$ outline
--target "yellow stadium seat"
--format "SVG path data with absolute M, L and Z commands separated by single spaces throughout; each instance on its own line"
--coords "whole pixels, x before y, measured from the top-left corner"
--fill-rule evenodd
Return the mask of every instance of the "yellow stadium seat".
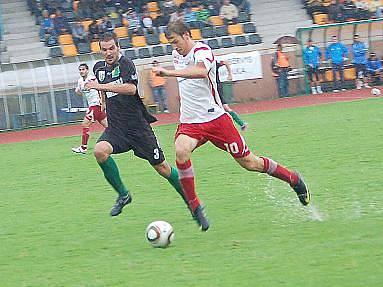
M 147 45 L 146 42 L 145 36 L 133 36 L 132 39 L 132 43 L 133 47 L 145 47 Z
M 200 29 L 191 29 L 190 32 L 191 32 L 191 36 L 193 40 L 198 40 L 202 39 L 202 37 Z
M 94 21 L 92 20 L 86 20 L 81 22 L 83 26 L 85 31 L 87 32 L 89 29 L 90 24 Z
M 243 34 L 243 28 L 241 24 L 232 24 L 234 25 L 229 25 L 228 27 L 228 31 L 229 35 L 238 35 Z
M 328 15 L 326 14 L 320 13 L 322 14 L 315 14 L 314 17 L 314 23 L 320 25 L 327 24 L 329 21 Z
M 67 45 L 75 43 L 73 41 L 72 35 L 68 34 L 63 34 L 58 37 L 58 41 L 60 45 Z
M 92 42 L 91 41 L 90 46 L 92 53 L 99 53 L 100 51 L 100 49 L 99 42 Z
M 347 80 L 355 80 L 356 78 L 356 71 L 355 67 L 351 67 L 353 68 L 348 68 L 344 70 L 344 79 Z
M 186 2 L 186 0 L 173 0 L 173 2 L 176 6 L 180 6 L 182 4 Z
M 152 20 L 156 19 L 158 17 L 158 13 L 156 12 L 150 12 L 150 14 L 149 14 Z
M 117 38 L 124 38 L 128 37 L 128 32 L 126 28 L 127 27 L 118 27 L 114 29 L 114 33 L 116 34 Z
M 219 16 L 212 16 L 210 17 L 209 18 L 209 19 L 214 26 L 220 26 L 224 25 L 224 23 L 221 17 Z
M 200 10 L 200 8 L 198 7 L 192 7 L 192 11 L 196 12 Z
M 160 33 L 159 38 L 161 43 L 164 44 L 168 44 L 168 41 L 164 33 Z
M 148 2 L 147 5 L 148 11 L 151 12 L 155 12 L 159 10 L 158 3 L 156 2 Z
M 65 45 L 61 46 L 62 50 L 64 56 L 76 56 L 77 54 L 77 49 L 75 45 L 73 44 L 67 44 L 69 45 Z
M 125 26 L 129 26 L 129 21 L 125 18 L 123 16 L 122 20 L 122 24 Z

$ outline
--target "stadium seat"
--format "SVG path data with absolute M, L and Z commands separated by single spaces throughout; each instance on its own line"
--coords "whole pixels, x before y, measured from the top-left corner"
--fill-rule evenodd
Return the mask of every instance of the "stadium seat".
M 163 46 L 154 46 L 152 50 L 152 53 L 153 57 L 164 56 L 165 56 L 165 54 Z
M 86 54 L 91 53 L 91 49 L 89 43 L 85 42 L 87 43 L 78 43 L 77 45 L 77 49 L 79 54 Z
M 224 37 L 226 38 L 222 38 L 222 47 L 225 48 L 229 48 L 234 46 L 233 42 L 231 37 Z
M 323 13 L 319 14 L 315 14 L 314 17 L 314 23 L 320 25 L 327 24 L 329 21 L 328 15 Z
M 209 18 L 210 22 L 215 26 L 220 26 L 224 25 L 224 23 L 221 17 L 219 16 L 212 16 L 210 17 Z
M 177 6 L 179 7 L 180 5 L 186 2 L 186 0 L 173 0 L 173 3 Z
M 130 59 L 132 60 L 137 59 L 136 53 L 135 49 L 129 49 L 125 50 L 125 57 Z
M 238 35 L 243 34 L 243 28 L 241 24 L 232 24 L 234 25 L 229 25 L 228 27 L 228 31 L 229 35 Z
M 240 36 L 236 36 L 234 40 L 235 40 L 235 46 L 246 46 L 248 44 L 245 36 L 243 35 L 238 35 Z
M 100 49 L 99 43 L 97 42 L 91 42 L 90 46 L 92 53 L 100 53 L 101 50 Z
M 50 54 L 49 52 L 50 57 L 54 58 L 55 57 L 59 57 L 63 56 L 63 54 L 60 46 L 58 46 L 50 48 Z
M 81 22 L 83 26 L 85 31 L 87 32 L 89 29 L 90 24 L 94 21 L 92 20 L 86 20 Z
M 159 38 L 161 43 L 164 44 L 168 44 L 168 41 L 164 33 L 160 33 Z
M 67 45 L 63 45 L 62 47 L 62 51 L 64 56 L 77 56 L 77 49 L 75 45 L 73 44 L 69 44 Z
M 201 40 L 202 38 L 201 31 L 198 29 L 191 29 L 190 32 L 191 32 L 191 36 L 193 40 Z
M 256 33 L 256 28 L 254 24 L 255 23 L 249 22 L 251 23 L 247 23 L 243 24 L 243 27 L 244 33 Z
M 126 28 L 127 27 L 118 27 L 114 29 L 114 33 L 116 34 L 117 38 L 124 38 L 128 37 L 128 32 Z
M 189 27 L 192 29 L 194 28 L 201 29 L 201 28 L 203 25 L 201 21 L 190 21 L 192 22 L 188 22 Z
M 355 80 L 356 78 L 356 68 L 354 67 L 350 67 L 352 68 L 348 68 L 344 69 L 344 79 L 347 80 Z
M 149 12 L 155 12 L 159 10 L 159 8 L 158 3 L 153 1 L 154 2 L 148 2 L 147 4 L 147 8 Z
M 150 12 L 149 15 L 152 20 L 154 20 L 159 16 L 158 12 Z
M 133 47 L 145 47 L 147 45 L 146 41 L 145 36 L 133 36 L 132 39 L 132 43 Z
M 132 48 L 132 46 L 130 38 L 123 38 L 119 39 L 119 42 L 120 48 L 125 49 Z
M 149 58 L 151 57 L 150 53 L 149 48 L 140 48 L 138 51 L 138 57 L 141 58 Z
M 172 55 L 173 49 L 171 45 L 167 45 L 166 47 L 166 51 L 167 55 Z
M 261 37 L 257 34 L 250 34 L 248 37 L 248 43 L 251 44 L 261 44 L 262 42 L 262 41 Z
M 228 35 L 227 26 L 223 25 L 225 26 L 221 26 L 215 27 L 215 35 L 218 37 L 226 36 Z
M 156 33 L 150 34 L 150 33 L 146 35 L 146 41 L 148 45 L 158 45 L 160 42 L 159 35 Z
M 219 43 L 217 39 L 209 39 L 207 43 L 210 47 L 210 48 L 214 50 L 215 49 L 219 49 L 220 47 Z
M 58 37 L 58 41 L 60 45 L 65 45 L 74 44 L 73 39 L 71 34 L 63 34 Z
M 212 27 L 204 27 L 206 28 L 202 28 L 201 33 L 202 37 L 205 38 L 213 38 L 214 36 L 214 31 Z
M 238 22 L 240 23 L 244 23 L 252 21 L 250 19 L 249 13 L 248 15 L 246 12 L 245 12 L 240 12 L 238 18 Z

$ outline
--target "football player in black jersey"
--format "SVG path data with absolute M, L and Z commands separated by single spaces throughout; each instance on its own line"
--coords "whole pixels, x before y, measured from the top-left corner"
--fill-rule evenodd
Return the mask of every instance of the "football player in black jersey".
M 99 165 L 103 171 L 105 178 L 118 193 L 118 197 L 114 206 L 110 212 L 111 216 L 116 216 L 120 214 L 124 206 L 130 203 L 132 199 L 131 195 L 123 183 L 120 177 L 118 167 L 110 154 L 123 153 L 132 150 L 136 156 L 147 160 L 159 174 L 166 178 L 179 194 L 184 198 L 183 191 L 180 183 L 177 169 L 171 167 L 165 159 L 163 152 L 150 125 L 156 118 L 149 114 L 144 105 L 138 93 L 138 78 L 134 63 L 120 54 L 118 42 L 114 34 L 108 33 L 104 33 L 100 38 L 99 42 L 102 54 L 105 60 L 97 62 L 94 66 L 93 71 L 97 79 L 85 85 L 87 89 L 95 89 L 101 92 L 106 102 L 106 109 L 108 113 L 108 126 L 97 142 L 94 148 L 94 154 Z

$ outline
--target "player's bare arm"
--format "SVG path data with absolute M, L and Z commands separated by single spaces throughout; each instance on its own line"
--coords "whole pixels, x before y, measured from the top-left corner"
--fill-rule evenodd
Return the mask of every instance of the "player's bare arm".
M 175 70 L 169 70 L 162 67 L 159 67 L 153 68 L 153 72 L 157 74 L 158 76 L 173 77 L 179 77 L 192 79 L 201 78 L 206 78 L 208 74 L 208 71 L 205 66 L 203 62 L 199 62 L 196 66 L 185 68 L 187 69 Z
M 118 84 L 111 83 L 101 84 L 96 81 L 92 81 L 87 83 L 85 86 L 88 89 L 95 89 L 101 92 L 112 92 L 120 94 L 129 95 L 135 95 L 137 87 L 133 84 L 128 83 Z

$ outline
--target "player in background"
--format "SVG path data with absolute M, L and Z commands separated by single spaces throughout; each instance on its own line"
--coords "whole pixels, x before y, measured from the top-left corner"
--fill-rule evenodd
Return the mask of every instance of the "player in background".
M 242 120 L 236 112 L 229 107 L 224 98 L 223 84 L 220 80 L 219 75 L 219 68 L 224 66 L 227 70 L 228 76 L 228 81 L 232 81 L 233 77 L 230 64 L 228 61 L 222 60 L 221 61 L 217 61 L 217 66 L 216 77 L 218 93 L 222 104 L 225 111 L 229 113 L 233 119 L 240 127 L 242 131 L 246 130 L 248 126 L 248 124 Z
M 304 63 L 306 66 L 306 71 L 310 82 L 311 90 L 312 94 L 322 94 L 323 92 L 321 88 L 320 79 L 320 72 L 319 68 L 320 62 L 322 55 L 322 53 L 319 47 L 313 44 L 313 41 L 310 39 L 308 39 L 306 48 L 303 51 L 303 57 Z
M 110 213 L 111 216 L 118 216 L 122 211 L 123 207 L 131 202 L 132 198 L 131 194 L 125 186 L 120 177 L 118 167 L 111 155 L 114 154 L 123 153 L 133 150 L 135 156 L 139 157 L 148 161 L 151 166 L 162 176 L 167 179 L 179 194 L 183 197 L 183 193 L 177 169 L 170 166 L 165 159 L 164 155 L 150 124 L 157 120 L 156 118 L 149 114 L 144 105 L 138 93 L 138 78 L 134 63 L 129 59 L 121 55 L 119 45 L 116 36 L 111 33 L 105 33 L 100 36 L 99 43 L 101 51 L 104 61 L 100 61 L 96 63 L 93 70 L 98 81 L 91 81 L 85 85 L 87 89 L 95 89 L 105 94 L 106 107 L 108 112 L 108 126 L 98 140 L 94 148 L 94 155 L 108 182 L 118 194 L 116 202 Z
M 72 149 L 73 152 L 81 154 L 86 154 L 87 150 L 88 141 L 90 136 L 90 127 L 94 121 L 98 121 L 105 129 L 107 126 L 107 119 L 104 107 L 101 102 L 101 99 L 98 91 L 94 89 L 86 89 L 85 85 L 87 82 L 95 80 L 95 76 L 89 74 L 89 68 L 87 64 L 83 63 L 78 66 L 80 77 L 77 86 L 75 89 L 75 93 L 86 98 L 89 107 L 83 120 L 82 125 L 82 142 L 81 146 L 73 148 Z
M 173 63 L 176 70 L 169 70 L 162 67 L 152 69 L 159 75 L 170 77 L 177 77 L 180 94 L 180 123 L 176 131 L 175 140 L 176 163 L 180 174 L 180 179 L 189 207 L 200 225 L 202 230 L 206 231 L 209 227 L 209 222 L 204 212 L 204 208 L 195 191 L 195 184 L 193 167 L 190 159 L 193 151 L 208 141 L 212 142 L 215 146 L 226 151 L 232 155 L 238 164 L 249 171 L 265 173 L 286 182 L 293 188 L 302 204 L 307 205 L 310 200 L 309 190 L 299 174 L 288 169 L 268 157 L 259 157 L 250 152 L 243 138 L 235 127 L 230 117 L 223 108 L 218 95 L 216 79 L 216 63 L 213 53 L 208 45 L 192 40 L 189 27 L 183 22 L 178 20 L 167 25 L 166 36 L 173 49 Z

